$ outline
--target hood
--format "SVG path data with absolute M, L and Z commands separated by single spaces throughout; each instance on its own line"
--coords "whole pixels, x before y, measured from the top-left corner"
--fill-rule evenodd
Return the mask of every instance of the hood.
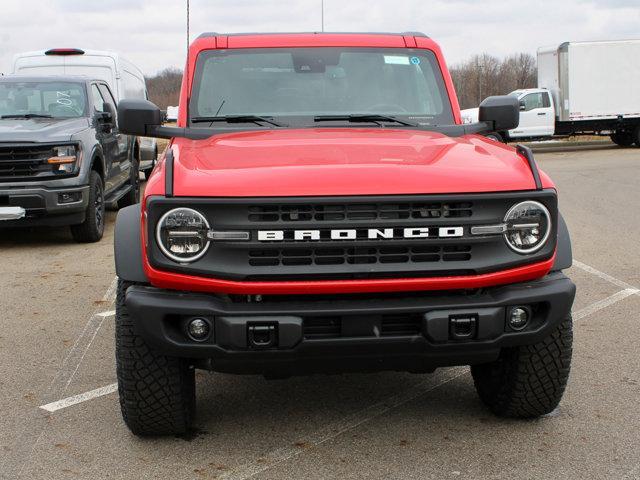
M 453 138 L 435 132 L 393 129 L 328 128 L 323 129 L 267 130 L 216 135 L 204 140 L 175 139 L 173 146 L 175 154 L 174 194 L 180 196 L 205 196 L 228 197 L 417 194 L 459 193 L 509 191 L 535 189 L 535 183 L 527 162 L 515 152 L 514 148 L 474 135 Z M 542 183 L 549 183 L 545 175 Z
M 29 119 L 0 119 L 0 143 L 5 142 L 19 142 L 23 141 L 32 142 L 68 141 L 76 133 L 89 127 L 89 120 L 85 117 L 80 118 L 62 119 L 35 118 Z

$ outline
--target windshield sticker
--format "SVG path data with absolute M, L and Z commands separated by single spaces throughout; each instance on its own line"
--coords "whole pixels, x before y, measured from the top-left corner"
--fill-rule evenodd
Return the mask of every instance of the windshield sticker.
M 397 56 L 385 55 L 384 58 L 385 63 L 388 64 L 405 65 L 409 65 L 409 58 L 405 56 Z
M 413 57 L 411 57 L 410 62 L 411 60 L 411 64 L 415 65 L 419 65 L 420 63 L 420 58 L 415 56 Z

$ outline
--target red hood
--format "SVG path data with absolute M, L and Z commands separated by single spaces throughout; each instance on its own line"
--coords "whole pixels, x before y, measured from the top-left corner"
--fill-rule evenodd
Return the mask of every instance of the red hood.
M 173 146 L 175 154 L 174 192 L 176 196 L 256 197 L 265 196 L 309 196 L 456 193 L 526 190 L 535 188 L 534 180 L 526 161 L 515 153 L 515 149 L 475 135 L 453 138 L 435 132 L 393 129 L 321 128 L 323 129 L 272 130 L 222 134 L 203 140 L 175 139 Z M 553 186 L 546 175 L 542 175 L 543 186 Z M 161 185 L 150 185 L 149 193 L 162 193 L 154 190 Z

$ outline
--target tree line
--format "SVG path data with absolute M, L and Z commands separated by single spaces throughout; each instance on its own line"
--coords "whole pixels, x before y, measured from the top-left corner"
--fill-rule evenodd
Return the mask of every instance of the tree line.
M 461 109 L 477 107 L 484 98 L 493 95 L 505 95 L 516 89 L 529 88 L 537 87 L 537 75 L 536 60 L 533 55 L 526 53 L 513 54 L 503 59 L 484 53 L 472 57 L 467 61 L 451 66 L 450 71 L 456 90 Z
M 468 108 L 477 107 L 481 100 L 491 95 L 497 95 L 506 94 L 518 88 L 528 88 L 535 87 L 537 82 L 536 73 L 536 61 L 533 55 L 525 53 L 517 53 L 501 59 L 491 55 L 484 53 L 472 57 L 466 61 L 452 66 L 450 70 L 457 93 L 461 108 Z M 146 79 L 150 100 L 164 110 L 169 106 L 178 106 L 182 74 L 182 70 L 175 68 L 168 68 Z

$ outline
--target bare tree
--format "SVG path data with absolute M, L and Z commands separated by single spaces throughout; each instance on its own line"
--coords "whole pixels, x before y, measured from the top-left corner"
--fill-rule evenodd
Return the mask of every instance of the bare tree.
M 480 55 L 475 55 L 465 62 L 455 65 L 451 69 L 451 73 L 456 89 L 461 108 L 468 108 L 477 107 L 482 100 L 488 96 L 505 94 L 520 88 L 531 88 L 536 86 L 536 60 L 532 55 L 525 53 L 514 54 L 501 60 L 495 57 L 485 53 Z
M 182 71 L 176 68 L 169 67 L 163 70 L 154 76 L 146 78 L 146 83 L 150 100 L 164 110 L 169 106 L 177 106 L 179 101 L 179 96 L 182 78 Z

